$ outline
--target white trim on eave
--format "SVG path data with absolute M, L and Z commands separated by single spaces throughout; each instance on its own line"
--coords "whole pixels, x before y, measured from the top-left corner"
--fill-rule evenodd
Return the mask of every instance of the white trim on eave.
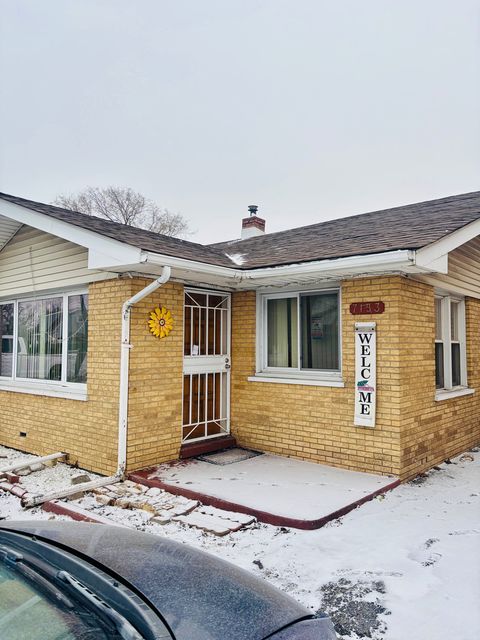
M 146 251 L 95 232 L 30 209 L 25 206 L 0 200 L 0 215 L 59 237 L 88 249 L 88 268 L 93 270 L 114 271 L 118 273 L 125 271 L 137 271 L 157 277 L 159 269 L 167 265 L 173 269 L 172 277 L 179 280 L 214 284 L 240 290 L 301 283 L 375 275 L 404 274 L 448 274 L 448 253 L 480 234 L 480 218 L 443 238 L 417 251 L 409 250 L 398 250 L 275 266 L 242 270 L 236 266 L 220 266 L 208 263 Z
M 310 274 L 319 274 L 327 272 L 333 275 L 341 275 L 345 273 L 365 273 L 366 268 L 373 272 L 387 270 L 396 271 L 404 269 L 410 270 L 414 265 L 414 252 L 406 250 L 401 250 L 374 254 L 358 255 L 341 258 L 319 260 L 308 262 L 253 269 L 243 272 L 246 276 L 256 280 L 269 277 L 273 274 L 295 276 Z
M 143 251 L 141 257 L 141 261 L 143 269 L 148 268 L 148 264 L 157 267 L 167 264 L 173 268 L 187 271 L 192 271 L 208 275 L 237 279 L 241 279 L 243 272 L 233 267 L 228 267 L 216 265 L 188 259 Z
M 448 253 L 468 242 L 480 234 L 480 214 L 478 219 L 445 236 L 439 240 L 428 245 L 416 251 L 416 265 L 432 271 L 443 273 L 447 273 L 448 269 L 445 270 L 438 268 L 443 260 L 444 268 Z
M 24 206 L 6 201 L 0 199 L 0 214 L 6 217 L 84 247 L 89 250 L 88 267 L 92 269 L 104 269 L 131 263 L 140 263 L 141 250 L 93 231 L 82 228 L 71 223 L 60 220 L 30 209 Z
M 271 285 L 277 282 L 283 282 L 287 279 L 295 278 L 297 283 L 315 277 L 322 279 L 353 277 L 361 275 L 393 273 L 415 273 L 424 271 L 415 267 L 415 253 L 408 250 L 395 251 L 322 260 L 245 270 L 214 265 L 168 256 L 146 252 L 142 256 L 142 270 L 147 272 L 149 264 L 157 269 L 162 265 L 169 264 L 174 270 L 174 277 L 178 277 L 179 272 L 184 274 L 190 272 L 213 278 L 224 279 L 225 283 L 235 289 L 252 289 Z

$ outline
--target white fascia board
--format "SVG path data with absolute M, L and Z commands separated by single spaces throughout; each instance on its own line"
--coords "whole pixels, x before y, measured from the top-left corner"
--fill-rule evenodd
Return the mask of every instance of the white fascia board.
M 305 275 L 335 275 L 344 273 L 365 273 L 381 271 L 400 271 L 407 268 L 409 272 L 414 265 L 414 253 L 407 250 L 400 250 L 375 254 L 359 255 L 342 258 L 328 259 L 302 263 L 248 270 L 243 272 L 248 279 L 257 280 L 274 276 L 288 276 L 293 277 Z
M 89 247 L 88 264 L 88 269 L 115 271 L 127 264 L 139 264 L 141 260 L 141 250 L 130 245 L 118 243 L 119 247 L 110 245 L 104 246 L 100 244 L 99 248 Z M 103 238 L 103 236 L 98 237 Z
M 88 267 L 92 269 L 110 268 L 127 263 L 139 263 L 141 255 L 141 250 L 126 244 L 67 222 L 49 216 L 20 205 L 0 200 L 0 214 L 23 224 L 40 230 L 89 249 L 89 256 Z
M 168 265 L 183 272 L 189 271 L 202 274 L 206 277 L 222 278 L 229 282 L 231 287 L 241 289 L 258 287 L 271 282 L 293 278 L 299 278 L 316 275 L 321 278 L 330 278 L 344 274 L 365 274 L 382 272 L 416 272 L 414 252 L 406 250 L 363 255 L 278 266 L 245 270 L 214 265 L 146 252 L 142 256 L 142 269 L 148 271 L 148 264 L 156 266 Z
M 419 267 L 434 264 L 436 260 L 445 256 L 450 252 L 474 238 L 480 234 L 480 218 L 472 222 L 435 242 L 428 245 L 416 251 L 416 263 Z M 447 273 L 445 270 L 440 273 Z
M 180 270 L 188 272 L 189 271 L 213 276 L 237 279 L 241 279 L 244 272 L 233 268 L 225 267 L 202 262 L 175 257 L 148 252 L 142 252 L 141 260 L 144 270 L 148 263 L 157 267 L 167 265 Z
M 448 274 L 448 253 L 441 255 L 437 257 L 432 260 L 427 261 L 424 255 L 419 255 L 417 251 L 416 255 L 415 264 L 419 272 L 421 271 L 431 273 Z

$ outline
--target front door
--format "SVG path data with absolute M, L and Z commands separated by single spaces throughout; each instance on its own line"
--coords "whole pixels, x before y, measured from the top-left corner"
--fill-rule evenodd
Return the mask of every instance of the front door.
M 230 417 L 229 413 L 230 393 L 230 294 L 196 289 L 185 289 L 184 318 L 183 408 L 182 435 L 182 443 L 217 437 L 230 433 Z

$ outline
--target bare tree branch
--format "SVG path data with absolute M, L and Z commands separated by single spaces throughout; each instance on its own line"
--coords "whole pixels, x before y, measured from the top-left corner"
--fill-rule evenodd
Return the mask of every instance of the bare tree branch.
M 156 203 L 130 188 L 109 186 L 104 188 L 96 187 L 88 187 L 76 194 L 70 195 L 60 195 L 52 202 L 57 206 L 128 225 L 148 230 L 160 234 L 177 237 L 185 237 L 191 233 L 188 220 L 178 213 L 174 213 L 166 209 L 161 209 Z

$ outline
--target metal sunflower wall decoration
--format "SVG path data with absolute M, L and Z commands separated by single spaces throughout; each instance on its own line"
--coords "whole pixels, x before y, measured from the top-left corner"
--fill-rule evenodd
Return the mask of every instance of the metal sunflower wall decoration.
M 161 339 L 168 336 L 173 327 L 173 319 L 170 311 L 163 307 L 159 308 L 155 308 L 149 315 L 149 319 L 148 323 L 150 331 L 153 335 Z

